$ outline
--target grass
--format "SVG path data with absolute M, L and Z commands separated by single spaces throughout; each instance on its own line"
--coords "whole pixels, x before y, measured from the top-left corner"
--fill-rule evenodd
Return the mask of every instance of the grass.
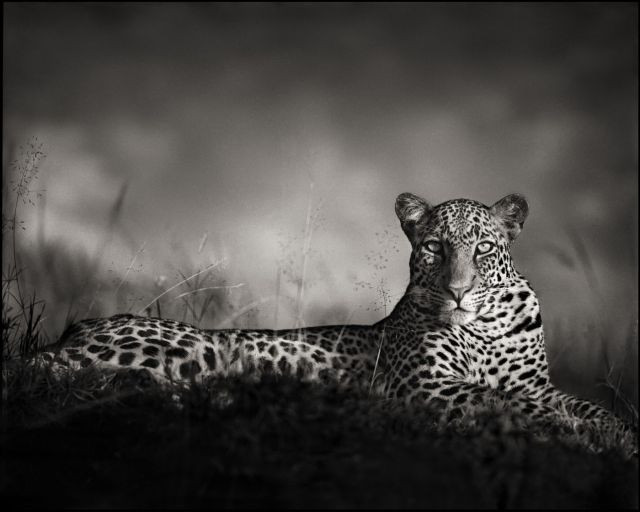
M 9 398 L 5 403 L 2 428 L 3 471 L 2 498 L 19 501 L 23 506 L 106 507 L 280 507 L 330 508 L 343 507 L 439 508 L 450 507 L 635 507 L 638 503 L 636 490 L 637 462 L 625 460 L 612 446 L 595 456 L 568 436 L 557 435 L 545 440 L 517 428 L 517 420 L 497 410 L 478 410 L 460 422 L 435 422 L 429 411 L 390 406 L 369 396 L 285 378 L 266 377 L 259 384 L 237 376 L 190 387 L 163 388 L 134 374 L 85 369 L 55 384 L 51 382 L 47 367 L 18 366 L 4 373 Z
M 35 291 L 28 292 L 23 285 L 24 269 L 21 265 L 17 239 L 20 232 L 26 229 L 18 213 L 20 205 L 35 205 L 33 197 L 40 197 L 42 193 L 30 188 L 37 179 L 40 165 L 45 156 L 42 144 L 34 137 L 20 148 L 20 155 L 9 162 L 9 166 L 15 170 L 15 177 L 7 182 L 7 174 L 3 167 L 3 200 L 2 223 L 3 260 L 7 259 L 8 263 L 3 263 L 2 276 L 2 358 L 9 357 L 17 353 L 24 354 L 34 352 L 41 343 L 43 336 L 41 325 L 44 313 L 45 303 L 37 298 Z M 14 194 L 12 203 L 8 202 L 10 191 Z
M 185 506 L 338 508 L 343 507 L 399 508 L 500 507 L 638 507 L 637 461 L 624 458 L 629 440 L 603 432 L 539 425 L 535 433 L 522 430 L 519 418 L 510 414 L 499 401 L 453 421 L 425 409 L 410 409 L 375 398 L 370 392 L 354 393 L 271 376 L 256 383 L 239 376 L 183 387 L 162 388 L 138 374 L 86 369 L 56 380 L 47 365 L 29 365 L 26 356 L 57 336 L 47 335 L 88 311 L 94 316 L 126 311 L 141 312 L 219 327 L 244 326 L 250 313 L 270 299 L 290 306 L 298 323 L 304 323 L 304 303 L 312 236 L 319 220 L 317 209 L 313 211 L 311 182 L 301 253 L 286 256 L 279 268 L 274 297 L 253 297 L 249 292 L 236 303 L 229 294 L 241 284 L 226 284 L 218 263 L 184 266 L 173 281 L 162 274 L 154 281 L 128 279 L 145 245 L 141 245 L 120 277 L 110 282 L 103 273 L 102 254 L 117 232 L 127 187 L 123 185 L 108 215 L 108 235 L 94 256 L 71 256 L 42 241 L 39 261 L 20 251 L 20 207 L 31 203 L 31 184 L 44 154 L 35 141 L 15 163 L 14 201 L 3 216 L 3 283 L 3 382 L 0 492 L 4 501 L 14 500 L 23 506 L 72 507 L 181 507 Z M 384 282 L 385 263 L 396 249 L 394 235 L 386 230 L 378 235 L 381 251 L 366 256 L 373 268 L 373 284 L 359 281 L 356 286 L 377 290 L 380 300 L 375 309 L 385 312 L 391 301 Z M 617 373 L 605 373 L 610 398 L 637 424 L 637 409 L 620 389 Z M 280 281 L 294 285 L 296 297 L 284 297 Z M 139 295 L 141 288 L 145 295 L 125 307 L 119 298 Z M 45 317 L 54 322 L 55 329 L 46 329 Z M 207 244 L 203 236 L 198 253 Z

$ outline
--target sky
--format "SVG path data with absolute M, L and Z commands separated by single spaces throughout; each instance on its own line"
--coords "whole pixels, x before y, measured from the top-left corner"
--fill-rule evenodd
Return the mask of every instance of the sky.
M 44 287 L 53 256 L 68 264 L 57 267 L 58 277 L 73 284 L 74 254 L 99 259 L 93 271 L 132 284 L 153 281 L 163 290 L 208 265 L 215 265 L 239 305 L 261 299 L 255 327 L 289 327 L 296 319 L 297 278 L 302 274 L 304 239 L 309 239 L 302 312 L 304 324 L 378 321 L 403 293 L 407 284 L 410 247 L 394 214 L 395 197 L 404 191 L 418 194 L 434 204 L 464 196 L 490 205 L 513 191 L 527 196 L 531 214 L 512 250 L 516 264 L 540 296 L 545 320 L 584 326 L 584 319 L 596 317 L 637 328 L 638 196 L 637 5 L 632 3 L 278 4 L 137 3 L 125 4 L 60 4 L 4 2 L 3 61 L 3 180 L 15 179 L 15 169 L 5 163 L 20 153 L 19 147 L 36 137 L 46 155 L 39 168 L 37 185 L 43 194 L 34 207 L 20 206 L 25 225 L 18 242 L 42 282 L 55 330 L 61 327 L 55 290 Z M 96 295 L 114 293 L 104 287 L 81 297 L 77 314 L 91 312 Z M 121 312 L 122 304 L 102 298 L 102 314 Z M 134 309 L 154 297 L 147 288 L 135 297 Z M 274 301 L 280 268 L 280 295 L 291 299 Z

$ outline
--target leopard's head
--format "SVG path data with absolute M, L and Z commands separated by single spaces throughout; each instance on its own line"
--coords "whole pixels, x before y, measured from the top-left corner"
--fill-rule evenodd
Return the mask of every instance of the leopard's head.
M 510 245 L 520 233 L 528 213 L 528 206 L 524 197 L 517 194 L 508 195 L 489 207 L 476 201 L 465 199 L 451 200 L 433 207 L 423 199 L 410 193 L 403 193 L 397 197 L 395 208 L 403 229 L 412 244 L 409 293 L 419 298 L 422 307 L 437 315 L 442 322 L 461 326 L 473 321 L 493 290 L 503 287 L 516 276 L 510 253 Z

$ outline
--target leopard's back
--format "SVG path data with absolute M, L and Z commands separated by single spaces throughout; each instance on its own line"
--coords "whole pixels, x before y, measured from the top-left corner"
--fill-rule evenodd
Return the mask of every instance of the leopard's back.
M 88 367 L 147 370 L 158 380 L 181 381 L 201 380 L 211 376 L 227 376 L 237 374 L 247 374 L 257 377 L 266 373 L 323 381 L 336 380 L 342 382 L 366 381 L 373 370 L 375 359 L 375 348 L 380 330 L 374 326 L 347 325 L 323 326 L 298 329 L 276 330 L 229 329 L 215 330 L 200 329 L 190 324 L 166 319 L 126 315 L 116 315 L 108 318 L 87 319 L 71 325 L 62 335 L 56 347 L 57 357 L 76 369 Z

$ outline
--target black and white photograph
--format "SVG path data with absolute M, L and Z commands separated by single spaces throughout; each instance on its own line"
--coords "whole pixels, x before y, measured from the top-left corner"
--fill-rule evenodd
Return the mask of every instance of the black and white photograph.
M 2 390 L 0 458 L 0 503 L 22 509 L 626 509 L 638 509 L 638 2 L 3 2 L 2 240 Z

